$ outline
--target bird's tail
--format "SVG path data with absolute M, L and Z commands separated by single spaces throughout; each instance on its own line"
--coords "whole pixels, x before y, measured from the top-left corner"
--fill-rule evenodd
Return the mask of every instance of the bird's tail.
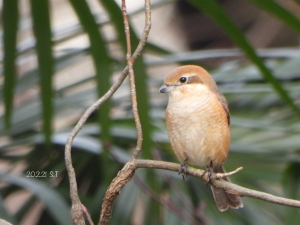
M 224 211 L 228 209 L 230 205 L 230 207 L 236 209 L 241 208 L 243 207 L 243 203 L 240 197 L 233 194 L 227 193 L 226 194 L 225 190 L 211 186 L 212 192 L 218 208 L 220 211 Z M 226 172 L 223 166 L 221 165 L 222 166 L 214 167 L 213 172 L 216 173 L 224 173 Z M 225 176 L 224 180 L 228 182 L 231 182 L 229 178 Z

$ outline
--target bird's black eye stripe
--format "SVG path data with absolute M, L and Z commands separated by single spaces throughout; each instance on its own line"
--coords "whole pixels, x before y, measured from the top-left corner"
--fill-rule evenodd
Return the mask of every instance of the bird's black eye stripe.
M 186 83 L 188 79 L 186 78 L 188 77 L 182 77 L 178 80 L 182 83 Z

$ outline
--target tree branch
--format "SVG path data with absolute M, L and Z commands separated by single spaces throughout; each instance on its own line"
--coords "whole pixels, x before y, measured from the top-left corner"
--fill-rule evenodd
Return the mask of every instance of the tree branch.
M 85 225 L 82 209 L 82 205 L 79 198 L 78 193 L 76 178 L 74 168 L 72 164 L 71 151 L 73 141 L 76 136 L 82 128 L 85 123 L 91 114 L 95 111 L 104 103 L 116 92 L 123 82 L 129 72 L 129 67 L 127 66 L 122 72 L 120 76 L 119 76 L 117 80 L 107 92 L 107 93 L 91 105 L 84 113 L 76 125 L 73 129 L 68 138 L 65 147 L 65 162 L 70 184 L 70 196 L 72 205 L 71 210 L 71 214 L 73 223 L 77 225 Z M 146 0 L 146 4 L 145 10 L 146 20 L 144 30 L 140 41 L 134 53 L 131 58 L 132 65 L 138 57 L 139 57 L 148 38 L 149 33 L 151 25 L 150 16 L 150 5 L 149 0 Z
M 285 198 L 276 196 L 266 193 L 257 191 L 236 185 L 232 183 L 227 182 L 221 179 L 218 179 L 218 177 L 221 177 L 220 174 L 213 174 L 213 178 L 211 184 L 215 187 L 224 189 L 226 192 L 234 194 L 243 197 L 249 197 L 258 199 L 272 203 L 291 207 L 300 208 L 300 201 Z M 169 162 L 150 160 L 136 160 L 134 163 L 136 168 L 149 168 L 169 170 L 178 172 L 179 164 Z M 207 179 L 207 173 L 203 177 L 202 175 L 204 171 L 202 170 L 189 167 L 188 172 L 189 175 L 194 176 L 200 178 L 205 183 Z M 233 172 L 227 173 L 227 175 L 231 175 L 241 170 L 239 168 Z
M 136 56 L 135 55 L 131 56 L 131 52 L 130 31 L 126 8 L 126 0 L 122 0 L 122 13 L 123 17 L 127 48 L 126 60 L 130 78 L 130 89 L 132 104 L 132 111 L 134 118 L 136 126 L 137 134 L 137 143 L 136 148 L 133 154 L 131 159 L 118 174 L 116 178 L 112 182 L 107 191 L 103 202 L 102 207 L 99 223 L 99 225 L 105 225 L 109 223 L 111 217 L 113 205 L 116 198 L 120 191 L 134 175 L 135 169 L 132 169 L 132 165 L 134 165 L 134 161 L 138 158 L 142 147 L 143 136 L 142 138 L 142 129 L 138 113 L 136 96 L 136 92 L 134 74 L 133 66 L 134 62 L 134 57 L 138 57 L 141 52 L 148 38 L 151 26 L 151 15 L 150 0 L 145 0 L 145 23 L 143 32 L 142 37 L 136 50 L 137 54 Z M 127 170 L 124 168 L 131 168 L 130 172 L 126 173 Z
M 76 178 L 75 172 L 72 164 L 71 153 L 72 144 L 74 139 L 79 132 L 82 128 L 89 116 L 96 110 L 113 95 L 123 82 L 126 77 L 128 73 L 127 66 L 117 80 L 108 91 L 107 93 L 94 103 L 86 110 L 72 131 L 68 138 L 67 142 L 65 146 L 65 162 L 69 178 L 70 184 L 70 194 L 72 205 L 71 212 L 72 220 L 74 224 L 82 225 L 85 224 L 82 209 L 81 203 L 79 198 L 78 193 Z
M 142 146 L 143 136 L 142 132 L 142 128 L 138 112 L 136 95 L 135 78 L 133 67 L 133 61 L 131 53 L 131 52 L 130 29 L 127 14 L 126 5 L 126 1 L 122 0 L 122 12 L 124 23 L 124 27 L 126 39 L 127 51 L 126 58 L 127 62 L 127 66 L 129 70 L 130 84 L 130 89 L 132 105 L 132 111 L 136 126 L 137 136 L 137 143 L 136 148 L 133 154 L 132 158 L 135 159 L 139 156 Z
M 109 207 L 107 208 L 102 208 L 101 219 L 99 225 L 108 224 L 111 214 L 106 215 L 102 212 L 107 212 L 111 213 L 113 203 L 117 196 L 120 192 L 123 187 L 129 182 L 134 174 L 135 170 L 139 168 L 145 168 L 160 169 L 178 172 L 179 164 L 170 162 L 151 160 L 145 160 L 137 159 L 135 160 L 130 160 L 123 168 L 118 174 L 111 184 L 106 194 L 102 207 Z M 273 203 L 281 205 L 293 207 L 300 208 L 300 201 L 284 198 L 276 196 L 266 193 L 257 191 L 243 187 L 230 183 L 217 177 L 223 177 L 219 174 L 213 174 L 212 180 L 210 184 L 215 187 L 224 189 L 226 192 L 231 193 L 243 197 L 247 197 L 254 198 Z M 204 170 L 189 167 L 188 171 L 188 175 L 200 178 L 205 184 L 207 179 L 208 174 L 202 175 L 204 172 Z M 240 168 L 232 172 L 230 172 L 225 175 L 232 175 L 241 170 Z M 103 218 L 109 219 L 104 221 Z

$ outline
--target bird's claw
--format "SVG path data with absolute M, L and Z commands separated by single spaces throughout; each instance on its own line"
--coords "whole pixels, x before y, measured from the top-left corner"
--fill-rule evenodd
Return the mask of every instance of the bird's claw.
M 201 177 L 202 177 L 207 173 L 208 175 L 206 180 L 207 184 L 207 185 L 211 182 L 213 173 L 212 160 L 209 166 L 207 165 L 205 170 L 202 174 Z
M 184 181 L 187 177 L 188 171 L 188 166 L 187 159 L 183 161 L 180 165 L 178 169 L 179 173 L 178 172 L 179 176 L 181 174 Z

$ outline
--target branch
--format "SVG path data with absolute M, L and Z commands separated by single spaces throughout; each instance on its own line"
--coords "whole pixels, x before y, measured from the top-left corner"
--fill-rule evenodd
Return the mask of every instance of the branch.
M 137 133 L 137 143 L 136 148 L 133 154 L 132 158 L 135 159 L 139 156 L 141 150 L 143 138 L 142 133 L 142 129 L 138 112 L 137 105 L 136 92 L 135 81 L 135 77 L 133 67 L 133 60 L 131 54 L 131 50 L 130 31 L 129 22 L 128 20 L 126 8 L 126 1 L 122 0 L 122 12 L 124 23 L 125 34 L 126 38 L 127 52 L 126 56 L 127 64 L 129 70 L 130 84 L 130 89 L 132 104 L 132 108 L 133 116 L 135 121 Z
M 126 4 L 125 0 L 122 0 L 122 13 L 123 17 L 127 48 L 126 61 L 127 59 L 127 66 L 130 78 L 130 88 L 132 104 L 132 110 L 136 126 L 137 134 L 137 143 L 136 148 L 133 154 L 131 159 L 118 174 L 116 178 L 112 182 L 109 187 L 105 195 L 100 216 L 99 225 L 107 225 L 109 222 L 111 217 L 113 205 L 116 198 L 120 191 L 130 180 L 134 174 L 135 170 L 132 166 L 134 165 L 134 162 L 138 157 L 140 153 L 143 139 L 142 134 L 142 129 L 138 113 L 136 95 L 136 90 L 135 85 L 133 65 L 136 57 L 138 57 L 142 50 L 148 38 L 151 26 L 151 15 L 150 0 L 145 0 L 145 23 L 143 32 L 142 37 L 137 47 L 136 52 L 132 57 L 131 52 L 130 31 L 126 8 Z M 128 173 L 125 168 L 130 169 Z
M 84 205 L 82 205 L 82 209 L 83 213 L 86 217 L 86 218 L 89 223 L 89 225 L 94 225 L 94 224 L 88 211 Z
M 72 144 L 74 139 L 81 129 L 91 114 L 95 111 L 113 95 L 118 89 L 121 85 L 128 74 L 129 70 L 128 65 L 122 72 L 120 76 L 119 76 L 117 80 L 107 92 L 107 93 L 91 105 L 84 113 L 76 125 L 73 129 L 68 138 L 65 147 L 65 160 L 66 168 L 68 173 L 70 185 L 70 196 L 72 205 L 71 210 L 71 214 L 73 223 L 76 224 L 81 225 L 85 224 L 80 199 L 79 200 L 77 185 L 75 172 L 72 164 L 71 153 Z M 149 33 L 151 25 L 150 16 L 150 7 L 149 0 L 146 0 L 146 5 L 145 9 L 146 21 L 142 37 L 134 53 L 131 58 L 132 64 L 139 57 L 148 38 Z
M 112 181 L 106 192 L 103 202 L 102 207 L 99 223 L 98 225 L 105 225 L 109 223 L 111 217 L 113 205 L 116 198 L 119 194 L 120 193 L 122 188 L 130 181 L 134 174 L 136 168 L 135 167 L 134 160 L 132 160 L 128 162 L 118 174 L 116 178 Z
M 98 225 L 108 224 L 111 215 L 113 203 L 123 187 L 129 182 L 134 174 L 136 169 L 141 168 L 145 168 L 160 169 L 178 172 L 179 164 L 170 162 L 151 160 L 145 160 L 138 159 L 134 160 L 130 160 L 123 168 L 118 174 L 116 178 L 112 182 L 108 189 L 102 206 L 102 210 L 101 219 Z M 231 193 L 243 197 L 247 197 L 259 199 L 264 201 L 281 205 L 293 207 L 300 208 L 300 201 L 284 198 L 276 196 L 266 193 L 257 191 L 236 185 L 232 183 L 227 182 L 223 179 L 219 179 L 216 177 L 221 177 L 220 174 L 213 174 L 212 180 L 210 184 L 215 187 L 224 189 L 226 192 Z M 188 171 L 188 175 L 200 178 L 205 184 L 207 179 L 208 174 L 202 175 L 204 172 L 204 170 L 189 167 Z M 234 174 L 240 170 L 240 168 L 230 173 L 226 173 L 227 176 Z M 105 215 L 104 212 L 108 212 L 110 214 Z M 104 221 L 104 218 L 109 219 Z
M 300 208 L 300 201 L 285 198 L 276 196 L 266 193 L 257 191 L 236 185 L 217 178 L 221 175 L 215 173 L 212 180 L 211 185 L 215 187 L 224 189 L 226 192 L 234 194 L 240 196 L 245 197 L 249 197 L 258 199 L 272 203 L 287 206 L 293 207 Z M 137 160 L 134 162 L 136 168 L 151 168 L 169 170 L 178 172 L 179 164 L 161 161 L 149 160 Z M 201 178 L 204 183 L 207 179 L 207 173 L 203 177 L 202 175 L 204 171 L 202 170 L 189 167 L 188 172 L 189 175 Z M 241 170 L 240 168 L 231 173 L 227 173 L 227 175 L 231 175 Z
M 72 144 L 74 139 L 79 132 L 82 128 L 89 116 L 96 110 L 113 95 L 120 86 L 126 77 L 128 73 L 128 69 L 126 67 L 115 83 L 112 86 L 104 96 L 103 96 L 89 107 L 82 116 L 72 131 L 68 138 L 67 142 L 65 146 L 65 162 L 69 178 L 70 186 L 70 195 L 72 204 L 71 213 L 73 223 L 76 224 L 81 225 L 85 224 L 83 215 L 81 203 L 79 198 L 78 193 L 76 178 L 75 172 L 72 164 L 71 153 Z

